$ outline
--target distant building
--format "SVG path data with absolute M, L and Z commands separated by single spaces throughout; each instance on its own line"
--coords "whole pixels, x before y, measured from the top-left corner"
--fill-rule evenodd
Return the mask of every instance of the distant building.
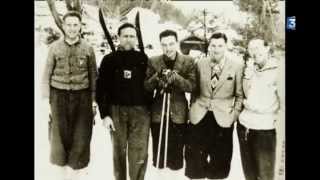
M 186 55 L 189 55 L 191 49 L 192 50 L 198 50 L 204 53 L 206 48 L 205 40 L 202 39 L 194 35 L 191 35 L 186 38 L 182 40 L 181 39 L 180 46 L 181 52 Z

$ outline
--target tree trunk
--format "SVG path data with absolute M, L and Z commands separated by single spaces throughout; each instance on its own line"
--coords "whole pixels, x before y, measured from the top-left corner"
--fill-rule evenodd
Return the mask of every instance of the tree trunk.
M 269 0 L 267 0 L 267 9 L 270 15 L 269 20 L 270 20 L 269 22 L 270 30 L 272 35 L 271 36 L 271 41 L 274 42 L 275 30 L 276 25 L 274 19 L 272 12 L 271 3 Z
M 62 26 L 63 23 L 61 18 L 60 18 L 58 13 L 56 9 L 55 2 L 55 0 L 47 0 L 48 5 L 50 10 L 55 22 L 58 27 L 62 32 L 64 35 L 65 33 Z

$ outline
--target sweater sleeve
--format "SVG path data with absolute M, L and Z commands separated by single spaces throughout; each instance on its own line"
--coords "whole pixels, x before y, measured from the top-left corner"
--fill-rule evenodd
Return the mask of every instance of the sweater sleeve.
M 244 92 L 243 91 L 243 78 L 244 72 L 243 74 L 244 66 L 243 64 L 239 64 L 239 65 L 236 72 L 236 77 L 235 94 L 235 98 L 234 109 L 238 111 L 239 112 L 241 112 L 243 107 Z
M 108 88 L 108 83 L 110 86 L 111 82 L 109 82 L 111 78 L 109 77 L 111 76 L 110 59 L 109 55 L 108 55 L 104 57 L 98 70 L 98 77 L 96 83 L 96 99 L 99 109 L 101 119 L 105 118 L 105 117 L 110 115 L 109 109 L 110 105 L 110 99 L 108 99 L 108 97 L 110 93 L 110 88 Z
M 45 98 L 49 98 L 50 89 L 50 85 L 51 75 L 52 75 L 55 63 L 54 60 L 54 46 L 50 46 L 48 53 L 48 54 L 45 67 L 42 78 L 42 97 Z
M 144 82 L 144 86 L 147 91 L 152 92 L 153 92 L 153 90 L 157 87 L 159 79 L 158 76 L 158 74 L 152 64 L 152 59 L 149 59 L 147 64 L 146 77 Z
M 195 90 L 196 86 L 196 66 L 193 59 L 189 59 L 191 60 L 187 61 L 187 65 L 185 68 L 187 69 L 185 75 L 183 76 L 178 73 L 175 74 L 175 80 L 173 84 L 174 84 L 174 86 L 185 92 L 190 92 L 190 93 Z
M 93 48 L 91 47 L 90 47 L 89 64 L 89 77 L 90 87 L 92 94 L 92 100 L 95 101 L 96 101 L 96 88 L 97 74 L 97 70 L 96 59 Z
M 277 87 L 276 93 L 279 105 L 278 113 L 280 121 L 284 121 L 285 117 L 285 74 L 284 59 L 278 61 L 282 61 L 279 63 L 278 70 L 277 79 L 276 83 Z

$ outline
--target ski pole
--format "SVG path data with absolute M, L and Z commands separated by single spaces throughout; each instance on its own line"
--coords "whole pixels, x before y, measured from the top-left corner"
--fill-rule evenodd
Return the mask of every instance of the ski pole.
M 163 128 L 163 124 L 165 109 L 165 104 L 167 96 L 167 93 L 164 93 L 163 97 L 162 110 L 161 117 L 160 126 L 160 130 L 159 137 L 158 146 L 157 157 L 156 168 L 159 168 L 160 153 L 161 149 L 162 134 L 163 132 L 162 133 Z
M 165 149 L 164 164 L 164 168 L 168 167 L 167 166 L 167 158 L 168 144 L 168 140 L 169 126 L 170 110 L 170 93 L 168 93 L 167 98 L 167 102 L 166 117 L 166 127 L 165 142 Z

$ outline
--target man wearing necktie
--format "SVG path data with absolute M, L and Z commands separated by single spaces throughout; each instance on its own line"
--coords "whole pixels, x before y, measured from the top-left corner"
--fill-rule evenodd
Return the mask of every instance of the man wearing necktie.
M 215 88 L 218 81 L 219 81 L 219 77 L 221 74 L 223 66 L 224 65 L 220 63 L 220 64 L 214 59 L 213 58 L 213 62 L 210 63 L 211 71 L 211 86 L 213 91 L 214 89 Z
M 227 37 L 222 33 L 215 33 L 210 37 L 208 49 L 209 55 L 197 61 L 197 87 L 194 93 L 192 93 L 191 106 L 189 117 L 190 122 L 188 128 L 188 134 L 185 153 L 186 161 L 186 176 L 192 179 L 222 179 L 227 178 L 230 170 L 230 165 L 232 157 L 233 141 L 232 137 L 233 131 L 233 123 L 237 120 L 242 107 L 243 96 L 242 83 L 241 83 L 243 72 L 243 63 L 228 56 L 226 52 Z

